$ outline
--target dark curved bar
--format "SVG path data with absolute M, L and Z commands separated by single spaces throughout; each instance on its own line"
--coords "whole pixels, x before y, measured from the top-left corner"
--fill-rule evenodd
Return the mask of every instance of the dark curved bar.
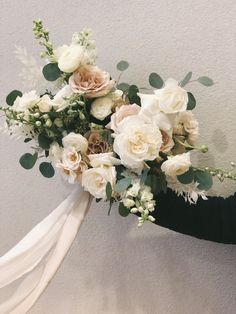
M 175 193 L 169 189 L 168 189 L 167 193 L 160 193 L 156 198 L 156 209 L 152 214 L 156 219 L 155 224 L 168 228 L 177 232 L 189 235 L 201 239 L 228 244 L 236 244 L 236 194 L 225 199 L 221 197 L 209 197 L 208 200 L 199 199 L 197 203 L 191 205 L 182 198 L 184 197 L 177 197 Z

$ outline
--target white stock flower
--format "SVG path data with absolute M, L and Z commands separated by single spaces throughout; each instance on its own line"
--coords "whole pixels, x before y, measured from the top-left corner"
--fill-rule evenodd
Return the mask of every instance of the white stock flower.
M 39 99 L 39 97 L 37 95 L 35 90 L 32 90 L 31 92 L 25 93 L 20 97 L 20 96 L 17 97 L 13 104 L 12 109 L 18 112 L 22 112 L 27 113 L 30 108 L 34 107 L 37 102 Z
M 185 153 L 171 157 L 168 157 L 168 161 L 167 159 L 161 166 L 161 170 L 168 176 L 172 176 L 171 177 L 180 175 L 188 171 L 191 166 L 190 155 L 189 151 L 188 153 Z
M 112 109 L 114 105 L 114 103 L 111 97 L 107 96 L 103 96 L 105 97 L 100 97 L 94 100 L 91 106 L 91 112 L 90 110 L 91 115 L 97 119 L 102 121 L 103 120 L 109 115 L 112 113 Z
M 71 73 L 78 69 L 79 67 L 80 66 L 88 64 L 91 62 L 90 58 L 87 52 L 85 47 L 82 47 L 81 45 L 75 44 L 77 45 L 71 45 L 67 47 L 64 47 L 63 50 L 58 59 L 58 66 L 60 70 L 66 73 Z
M 161 145 L 162 145 L 162 136 L 160 131 L 158 127 L 150 123 L 146 123 L 142 116 L 138 115 L 130 116 L 124 119 L 118 126 L 118 133 L 115 138 L 113 146 L 114 150 L 120 157 L 121 163 L 129 168 L 134 169 L 142 169 L 144 160 L 153 160 L 158 157 Z
M 87 170 L 85 170 L 82 174 L 82 181 L 81 183 L 85 190 L 92 194 L 95 198 L 99 198 L 106 199 L 106 186 L 108 182 L 110 182 L 112 187 L 114 187 L 116 180 L 116 172 L 115 167 L 111 167 L 103 166 L 101 167 L 91 168 Z
M 80 134 L 77 134 L 73 132 L 71 132 L 62 139 L 62 141 L 64 148 L 71 147 L 73 147 L 77 152 L 81 152 L 81 153 L 85 154 L 88 148 L 88 143 L 87 139 Z
M 57 111 L 60 111 L 66 108 L 69 104 L 66 98 L 70 98 L 73 94 L 73 92 L 70 86 L 69 85 L 65 85 L 54 97 L 53 101 L 55 104 L 56 109 L 57 107 Z
M 52 161 L 54 163 L 60 162 L 60 161 L 62 157 L 62 153 L 63 149 L 61 148 L 57 142 L 53 142 L 50 146 L 49 153 L 49 157 Z
M 88 155 L 92 167 L 98 167 L 102 165 L 108 166 L 119 165 L 121 164 L 120 160 L 114 157 L 114 156 L 113 152 L 107 152 L 109 153 L 92 154 Z

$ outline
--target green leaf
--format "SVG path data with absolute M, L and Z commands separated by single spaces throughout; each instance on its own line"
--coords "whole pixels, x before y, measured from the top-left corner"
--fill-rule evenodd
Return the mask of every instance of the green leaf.
M 26 138 L 25 140 L 24 138 L 24 143 L 27 143 L 31 141 L 33 139 L 31 138 Z
M 42 133 L 38 135 L 38 142 L 40 147 L 46 150 L 49 150 L 50 146 L 53 141 L 53 140 L 49 138 L 44 134 Z
M 124 191 L 125 190 L 131 185 L 132 179 L 129 177 L 125 177 L 127 178 L 124 178 L 118 181 L 115 186 L 115 191 L 119 193 Z
M 187 95 L 188 93 L 188 99 L 187 110 L 193 110 L 196 106 L 196 100 L 192 93 L 188 92 Z
M 37 153 L 33 154 L 29 153 L 25 153 L 27 154 L 22 155 L 19 161 L 21 165 L 23 168 L 28 170 L 33 168 L 38 158 L 38 154 Z
M 128 216 L 130 212 L 128 208 L 124 206 L 125 205 L 121 202 L 120 202 L 118 210 L 120 215 L 123 217 L 124 217 Z
M 152 87 L 159 89 L 163 87 L 164 83 L 163 79 L 156 73 L 151 73 L 149 76 L 149 82 Z
M 129 88 L 130 85 L 126 83 L 121 83 L 116 86 L 117 88 L 118 89 L 124 91 L 122 92 L 127 92 Z
M 14 90 L 8 94 L 6 98 L 6 103 L 10 106 L 12 106 L 13 105 L 15 101 L 18 96 L 21 97 L 22 97 L 22 92 L 21 92 L 17 90 Z
M 106 192 L 107 200 L 110 200 L 112 196 L 112 187 L 110 182 L 107 182 L 106 187 Z
M 137 94 L 139 91 L 138 87 L 135 85 L 131 85 L 128 90 L 128 97 L 131 104 L 136 103 L 137 105 L 141 105 L 141 100 L 139 96 Z
M 192 72 L 188 72 L 186 76 L 184 78 L 179 84 L 182 88 L 183 87 L 188 84 L 190 80 L 192 77 Z
M 129 67 L 129 63 L 126 61 L 123 60 L 121 61 L 117 64 L 117 69 L 120 71 L 124 71 Z
M 200 77 L 196 80 L 203 85 L 208 87 L 214 85 L 214 82 L 211 78 L 204 76 Z
M 144 184 L 147 178 L 148 173 L 150 169 L 148 168 L 147 168 L 143 170 L 140 178 L 140 185 Z
M 178 181 L 182 183 L 183 184 L 189 184 L 193 181 L 194 177 L 194 173 L 192 167 L 188 170 L 188 171 L 181 175 L 177 176 Z
M 197 170 L 195 171 L 194 172 L 194 181 L 198 183 L 199 183 L 198 188 L 198 189 L 207 191 L 208 190 L 212 187 L 213 183 L 213 180 L 211 175 L 207 172 L 201 170 Z
M 153 194 L 156 195 L 160 193 L 162 191 L 166 193 L 167 189 L 166 176 L 162 173 L 158 174 L 154 174 L 148 175 L 146 180 L 145 183 L 146 185 L 150 186 Z
M 46 80 L 50 81 L 54 81 L 58 79 L 61 75 L 62 73 L 58 67 L 58 64 L 56 63 L 50 63 L 46 65 L 45 65 L 42 71 L 44 76 Z
M 55 173 L 55 171 L 52 165 L 50 164 L 52 163 L 46 162 L 42 162 L 39 167 L 39 169 L 41 173 L 44 177 L 49 178 L 53 177 Z

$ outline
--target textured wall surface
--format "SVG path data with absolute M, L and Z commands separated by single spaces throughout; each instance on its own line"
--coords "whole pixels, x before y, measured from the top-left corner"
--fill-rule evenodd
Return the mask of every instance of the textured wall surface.
M 40 16 L 49 29 L 56 45 L 69 42 L 72 33 L 86 26 L 94 28 L 99 51 L 99 65 L 116 77 L 115 63 L 121 59 L 128 59 L 131 64 L 130 70 L 125 74 L 125 79 L 145 86 L 149 72 L 156 71 L 166 79 L 171 76 L 179 80 L 190 70 L 197 76 L 207 74 L 217 82 L 211 89 L 196 84 L 189 86 L 199 102 L 195 113 L 200 122 L 202 141 L 210 145 L 210 153 L 203 158 L 196 156 L 201 162 L 227 166 L 231 160 L 236 161 L 235 138 L 236 133 L 235 112 L 236 87 L 236 4 L 235 0 L 201 0 L 197 1 L 185 0 L 117 1 L 113 0 L 93 1 L 0 0 L 0 102 L 4 103 L 5 95 L 14 88 L 22 89 L 22 83 L 17 73 L 21 67 L 14 57 L 14 44 L 25 47 L 36 56 L 39 48 L 32 35 L 32 20 Z M 112 314 L 232 314 L 236 312 L 236 247 L 212 243 L 195 239 L 172 232 L 151 224 L 146 224 L 141 230 L 136 228 L 136 218 L 131 216 L 127 219 L 121 219 L 114 208 L 109 218 L 106 213 L 107 209 L 93 204 L 83 227 L 63 265 L 46 291 L 30 313 L 35 314 L 49 313 L 54 314 Z M 0 141 L 0 255 L 6 251 L 68 195 L 71 189 L 57 176 L 52 181 L 41 177 L 36 169 L 30 172 L 23 170 L 18 163 L 19 156 L 27 149 L 21 142 L 16 142 L 1 134 Z M 231 182 L 222 186 L 216 185 L 213 192 L 226 196 L 235 191 L 235 183 Z

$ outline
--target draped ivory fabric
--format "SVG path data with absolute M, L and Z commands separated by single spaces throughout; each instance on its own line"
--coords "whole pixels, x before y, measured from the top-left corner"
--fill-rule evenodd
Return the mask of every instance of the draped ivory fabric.
M 4 294 L 4 290 L 9 288 L 12 284 L 14 293 L 0 304 L 0 314 L 24 314 L 30 309 L 37 300 L 47 286 L 59 267 L 68 251 L 79 229 L 90 206 L 92 198 L 89 193 L 77 189 L 50 214 L 41 222 L 37 225 L 13 248 L 0 258 L 0 293 Z

